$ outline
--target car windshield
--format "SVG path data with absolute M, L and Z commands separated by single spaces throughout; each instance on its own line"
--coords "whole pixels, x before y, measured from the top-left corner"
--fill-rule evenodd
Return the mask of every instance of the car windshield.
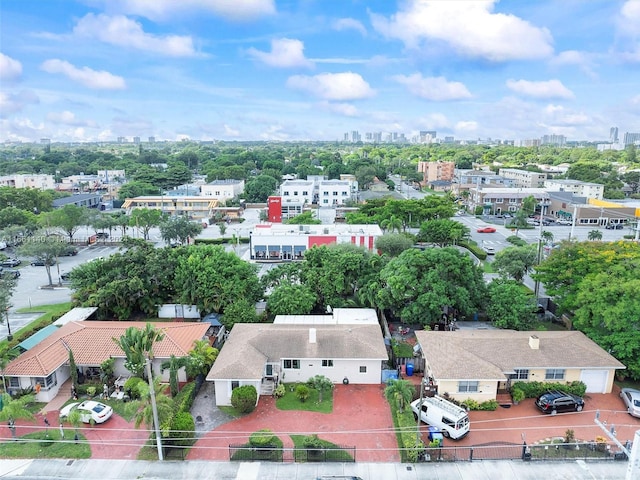
M 98 413 L 102 412 L 105 408 L 107 406 L 100 404 L 98 404 L 94 406 L 92 410 L 97 413 Z
M 640 407 L 640 400 L 634 399 L 633 401 L 633 405 L 637 407 Z

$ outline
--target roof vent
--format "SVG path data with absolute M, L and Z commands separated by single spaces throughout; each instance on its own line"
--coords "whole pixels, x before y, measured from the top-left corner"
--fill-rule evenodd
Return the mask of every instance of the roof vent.
M 314 328 L 310 328 L 309 331 L 309 343 L 314 344 L 316 343 L 316 329 Z
M 531 349 L 535 350 L 539 350 L 539 345 L 540 341 L 538 336 L 534 335 L 531 335 L 529 338 L 529 345 Z

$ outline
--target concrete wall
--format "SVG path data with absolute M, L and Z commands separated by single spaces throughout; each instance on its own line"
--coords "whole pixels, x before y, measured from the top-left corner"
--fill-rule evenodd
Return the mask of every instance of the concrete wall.
M 322 359 L 300 359 L 300 369 L 286 369 L 281 367 L 281 372 L 280 379 L 285 383 L 306 382 L 310 378 L 317 375 L 322 375 L 328 378 L 334 383 L 342 383 L 345 377 L 349 380 L 349 383 L 362 384 L 379 384 L 381 381 L 381 360 L 333 360 L 333 367 L 322 367 Z M 360 366 L 366 367 L 366 373 L 360 373 Z

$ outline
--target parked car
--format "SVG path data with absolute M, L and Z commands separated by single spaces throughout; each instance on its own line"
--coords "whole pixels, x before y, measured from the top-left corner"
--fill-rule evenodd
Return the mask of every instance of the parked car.
M 629 388 L 622 388 L 620 395 L 627 408 L 628 413 L 633 416 L 640 418 L 640 390 Z
M 579 412 L 583 410 L 584 406 L 584 400 L 579 396 L 557 390 L 552 391 L 548 391 L 537 398 L 534 404 L 544 413 L 554 415 L 559 412 L 575 411 Z
M 487 226 L 483 227 L 481 227 L 477 229 L 477 232 L 480 233 L 494 233 L 496 232 L 496 228 Z
M 488 246 L 484 248 L 485 253 L 488 255 L 494 255 L 495 253 L 495 248 L 490 246 Z
M 68 416 L 72 410 L 79 410 L 81 417 L 81 421 L 85 423 L 103 423 L 112 417 L 113 409 L 109 406 L 102 403 L 90 400 L 87 400 L 81 403 L 71 403 L 62 408 L 59 415 L 61 419 L 68 417 Z
M 559 219 L 555 222 L 559 225 L 572 225 L 572 221 L 570 220 L 563 219 Z
M 97 232 L 96 234 L 96 238 L 99 239 L 108 239 L 109 237 L 109 233 L 105 232 Z
M 14 258 L 7 258 L 7 259 L 0 261 L 0 266 L 5 267 L 16 267 L 20 265 L 22 263 L 20 259 Z
M 5 276 L 10 278 L 17 279 L 21 275 L 20 271 L 15 269 L 7 268 L 0 267 L 0 275 L 4 277 L 6 277 Z
M 78 249 L 72 246 L 68 246 L 61 254 L 61 256 L 74 256 L 78 254 Z
M 622 229 L 624 228 L 624 224 L 620 223 L 610 223 L 605 226 L 606 229 Z
M 44 259 L 37 258 L 32 261 L 31 261 L 30 265 L 35 266 L 44 266 L 47 264 Z M 55 262 L 49 262 L 50 267 L 51 266 L 55 264 Z

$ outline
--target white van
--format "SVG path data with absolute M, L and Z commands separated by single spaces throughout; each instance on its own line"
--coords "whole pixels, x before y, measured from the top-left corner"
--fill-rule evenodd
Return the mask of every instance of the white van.
M 470 430 L 470 421 L 466 410 L 436 395 L 436 396 L 418 399 L 411 403 L 411 407 L 415 418 L 418 419 L 418 413 L 420 410 L 420 420 L 425 423 L 439 429 L 445 437 L 453 439 L 459 439 L 465 436 Z

